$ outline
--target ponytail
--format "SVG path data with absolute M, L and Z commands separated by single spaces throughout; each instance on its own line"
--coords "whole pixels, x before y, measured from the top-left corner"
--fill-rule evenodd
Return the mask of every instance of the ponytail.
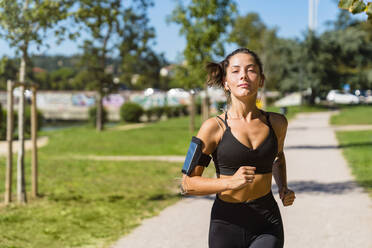
M 210 87 L 215 86 L 219 87 L 223 87 L 223 79 L 225 75 L 224 69 L 221 63 L 210 62 L 206 65 L 207 75 L 207 85 Z

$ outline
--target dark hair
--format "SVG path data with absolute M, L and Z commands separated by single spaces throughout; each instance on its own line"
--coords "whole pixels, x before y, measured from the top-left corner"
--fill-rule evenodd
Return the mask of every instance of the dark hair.
M 206 66 L 207 74 L 207 85 L 211 87 L 211 86 L 215 86 L 220 87 L 224 89 L 224 84 L 223 80 L 226 76 L 226 70 L 229 65 L 229 61 L 231 57 L 239 53 L 243 53 L 251 55 L 254 59 L 259 68 L 261 76 L 262 74 L 263 76 L 263 66 L 261 61 L 257 54 L 253 51 L 247 48 L 239 48 L 234 51 L 228 55 L 227 55 L 225 59 L 218 63 L 213 62 L 209 62 Z M 227 95 L 228 103 L 232 102 L 231 101 L 231 97 L 229 91 L 225 91 L 226 97 Z

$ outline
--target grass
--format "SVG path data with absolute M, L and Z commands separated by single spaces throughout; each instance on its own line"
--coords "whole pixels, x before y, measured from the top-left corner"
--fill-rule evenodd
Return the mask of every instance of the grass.
M 88 245 L 95 247 L 108 247 L 110 243 L 127 233 L 140 223 L 142 219 L 157 214 L 160 210 L 176 201 L 180 198 L 176 190 L 177 189 L 180 166 L 176 163 L 154 162 L 106 162 L 90 161 L 50 160 L 45 158 L 40 160 L 40 190 L 42 197 L 38 200 L 31 201 L 27 206 L 14 205 L 0 209 L 0 233 L 1 247 L 84 247 Z M 30 185 L 26 185 L 29 190 Z
M 352 173 L 355 177 L 358 183 L 368 191 L 371 198 L 372 196 L 372 137 L 372 131 L 349 131 L 345 132 L 337 132 L 336 135 L 340 145 L 342 147 L 342 151 L 348 163 L 352 170 Z
M 135 129 L 129 131 L 111 130 L 109 129 L 101 133 L 97 132 L 91 127 L 87 126 L 64 129 L 57 132 L 41 132 L 40 135 L 46 135 L 50 137 L 50 142 L 48 146 L 41 149 L 42 153 L 60 157 L 63 156 L 68 156 L 72 154 L 79 155 L 171 155 L 184 155 L 188 147 L 188 144 L 192 135 L 196 135 L 197 130 L 200 126 L 200 116 L 196 117 L 196 130 L 194 134 L 189 133 L 189 117 L 174 118 L 164 121 L 153 123 L 143 128 Z
M 22 206 L 15 204 L 0 208 L 0 247 L 24 248 L 33 247 L 108 247 L 114 242 L 140 224 L 143 219 L 155 215 L 167 206 L 171 205 L 181 198 L 178 190 L 181 174 L 181 163 L 175 163 L 155 161 L 104 161 L 73 160 L 70 155 L 177 155 L 184 155 L 187 150 L 189 141 L 192 135 L 188 130 L 188 116 L 150 124 L 144 128 L 125 131 L 115 130 L 110 130 L 100 133 L 90 126 L 72 127 L 67 129 L 41 132 L 39 135 L 49 136 L 49 144 L 39 149 L 39 191 L 42 196 L 38 199 L 29 199 L 28 205 Z M 30 163 L 31 155 L 28 151 L 25 162 L 26 172 L 26 188 L 30 192 Z M 16 183 L 16 157 L 14 157 L 13 176 L 13 198 L 15 201 Z M 5 158 L 0 156 L 0 178 L 5 178 Z M 214 176 L 213 165 L 207 168 L 205 176 Z M 196 132 L 200 126 L 200 116 L 196 117 Z M 0 186 L 0 192 L 4 192 L 3 182 Z M 3 202 L 3 194 L 0 194 L 0 201 Z
M 287 112 L 286 116 L 288 120 L 290 120 L 294 118 L 298 113 L 309 112 L 314 112 L 329 111 L 329 108 L 325 106 L 317 105 L 312 106 L 310 105 L 302 105 L 300 106 L 288 106 L 287 108 Z M 267 109 L 267 111 L 275 112 L 280 113 L 280 107 L 269 106 Z
M 337 115 L 332 116 L 330 122 L 333 125 L 359 125 L 363 124 L 368 125 L 372 125 L 372 106 L 350 106 L 348 107 L 341 107 L 340 109 L 340 113 Z

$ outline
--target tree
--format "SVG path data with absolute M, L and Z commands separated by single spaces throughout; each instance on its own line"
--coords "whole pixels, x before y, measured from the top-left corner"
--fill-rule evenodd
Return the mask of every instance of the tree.
M 180 34 L 186 37 L 187 44 L 183 53 L 186 64 L 182 65 L 187 76 L 179 79 L 182 83 L 183 87 L 187 88 L 204 87 L 207 94 L 206 74 L 205 69 L 206 63 L 216 58 L 224 55 L 224 47 L 223 43 L 226 39 L 225 35 L 228 28 L 233 22 L 235 18 L 236 8 L 235 2 L 231 0 L 214 0 L 210 1 L 204 0 L 191 0 L 188 6 L 184 6 L 182 1 L 178 1 L 178 4 L 167 21 L 181 25 Z M 209 111 L 208 96 L 206 96 L 203 103 L 203 120 L 208 119 Z
M 275 76 L 278 63 L 277 52 L 275 48 L 277 44 L 279 39 L 276 34 L 277 30 L 274 28 L 268 28 L 262 21 L 257 13 L 249 13 L 245 16 L 239 16 L 236 21 L 236 23 L 233 28 L 229 35 L 229 41 L 235 43 L 241 47 L 246 47 L 258 53 L 262 61 L 264 68 L 264 72 L 266 77 L 264 86 L 262 90 L 263 95 L 262 99 L 264 108 L 266 105 L 265 90 L 268 83 L 272 89 L 275 82 Z
M 11 47 L 17 48 L 17 52 L 21 51 L 21 58 L 19 80 L 23 84 L 25 81 L 29 46 L 34 42 L 38 47 L 42 45 L 48 29 L 54 28 L 56 23 L 63 19 L 67 18 L 68 14 L 68 10 L 70 3 L 64 0 L 15 0 L 11 1 L 7 0 L 0 0 L 0 25 L 2 29 L 1 36 L 5 38 L 9 43 Z M 24 134 L 23 130 L 24 100 L 24 86 L 20 86 L 21 95 L 19 105 L 18 117 L 19 119 L 18 125 L 19 135 L 19 147 L 17 167 L 18 174 L 17 175 L 18 181 L 17 188 L 18 202 L 27 202 L 26 196 L 24 172 Z
M 368 21 L 372 23 L 372 2 L 368 2 L 367 4 L 362 0 L 339 0 L 339 5 L 338 3 L 339 8 L 348 10 L 350 12 L 354 14 L 365 12 L 368 16 Z
M 7 80 L 15 80 L 18 70 L 17 66 L 14 60 L 11 59 L 5 56 L 0 60 L 0 89 L 2 90 L 6 90 L 6 84 Z
M 132 9 L 126 10 L 125 17 L 125 21 L 120 33 L 120 36 L 122 41 L 119 46 L 121 63 L 121 81 L 123 81 L 133 89 L 143 89 L 149 87 L 161 88 L 166 89 L 166 85 L 160 84 L 160 77 L 159 73 L 161 68 L 167 64 L 167 62 L 162 54 L 158 55 L 150 48 L 154 43 L 153 39 L 155 38 L 155 30 L 151 27 L 149 27 L 149 20 L 146 14 L 146 8 L 140 8 L 136 10 Z
M 135 0 L 131 1 L 131 5 L 124 7 L 122 1 L 118 0 L 79 0 L 77 3 L 77 10 L 75 13 L 75 21 L 82 24 L 90 37 L 85 39 L 83 47 L 84 54 L 82 58 L 82 62 L 85 66 L 86 70 L 94 76 L 94 80 L 90 83 L 97 92 L 97 122 L 96 127 L 97 131 L 101 131 L 103 127 L 102 123 L 103 95 L 108 93 L 116 87 L 112 79 L 112 73 L 105 70 L 108 62 L 108 57 L 114 55 L 121 43 L 121 34 L 123 34 L 125 25 L 128 21 L 128 17 L 129 13 L 134 13 L 138 11 L 146 10 L 153 3 L 149 0 Z M 146 12 L 143 12 L 144 17 Z

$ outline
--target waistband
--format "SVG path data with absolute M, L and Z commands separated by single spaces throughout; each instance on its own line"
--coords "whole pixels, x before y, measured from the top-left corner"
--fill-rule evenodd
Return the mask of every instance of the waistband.
M 244 202 L 238 202 L 236 203 L 224 201 L 218 197 L 218 194 L 216 194 L 216 198 L 215 201 L 216 201 L 223 204 L 231 206 L 244 206 L 254 204 L 258 204 L 263 203 L 269 200 L 273 200 L 274 199 L 272 191 L 270 190 L 268 193 L 258 198 Z

